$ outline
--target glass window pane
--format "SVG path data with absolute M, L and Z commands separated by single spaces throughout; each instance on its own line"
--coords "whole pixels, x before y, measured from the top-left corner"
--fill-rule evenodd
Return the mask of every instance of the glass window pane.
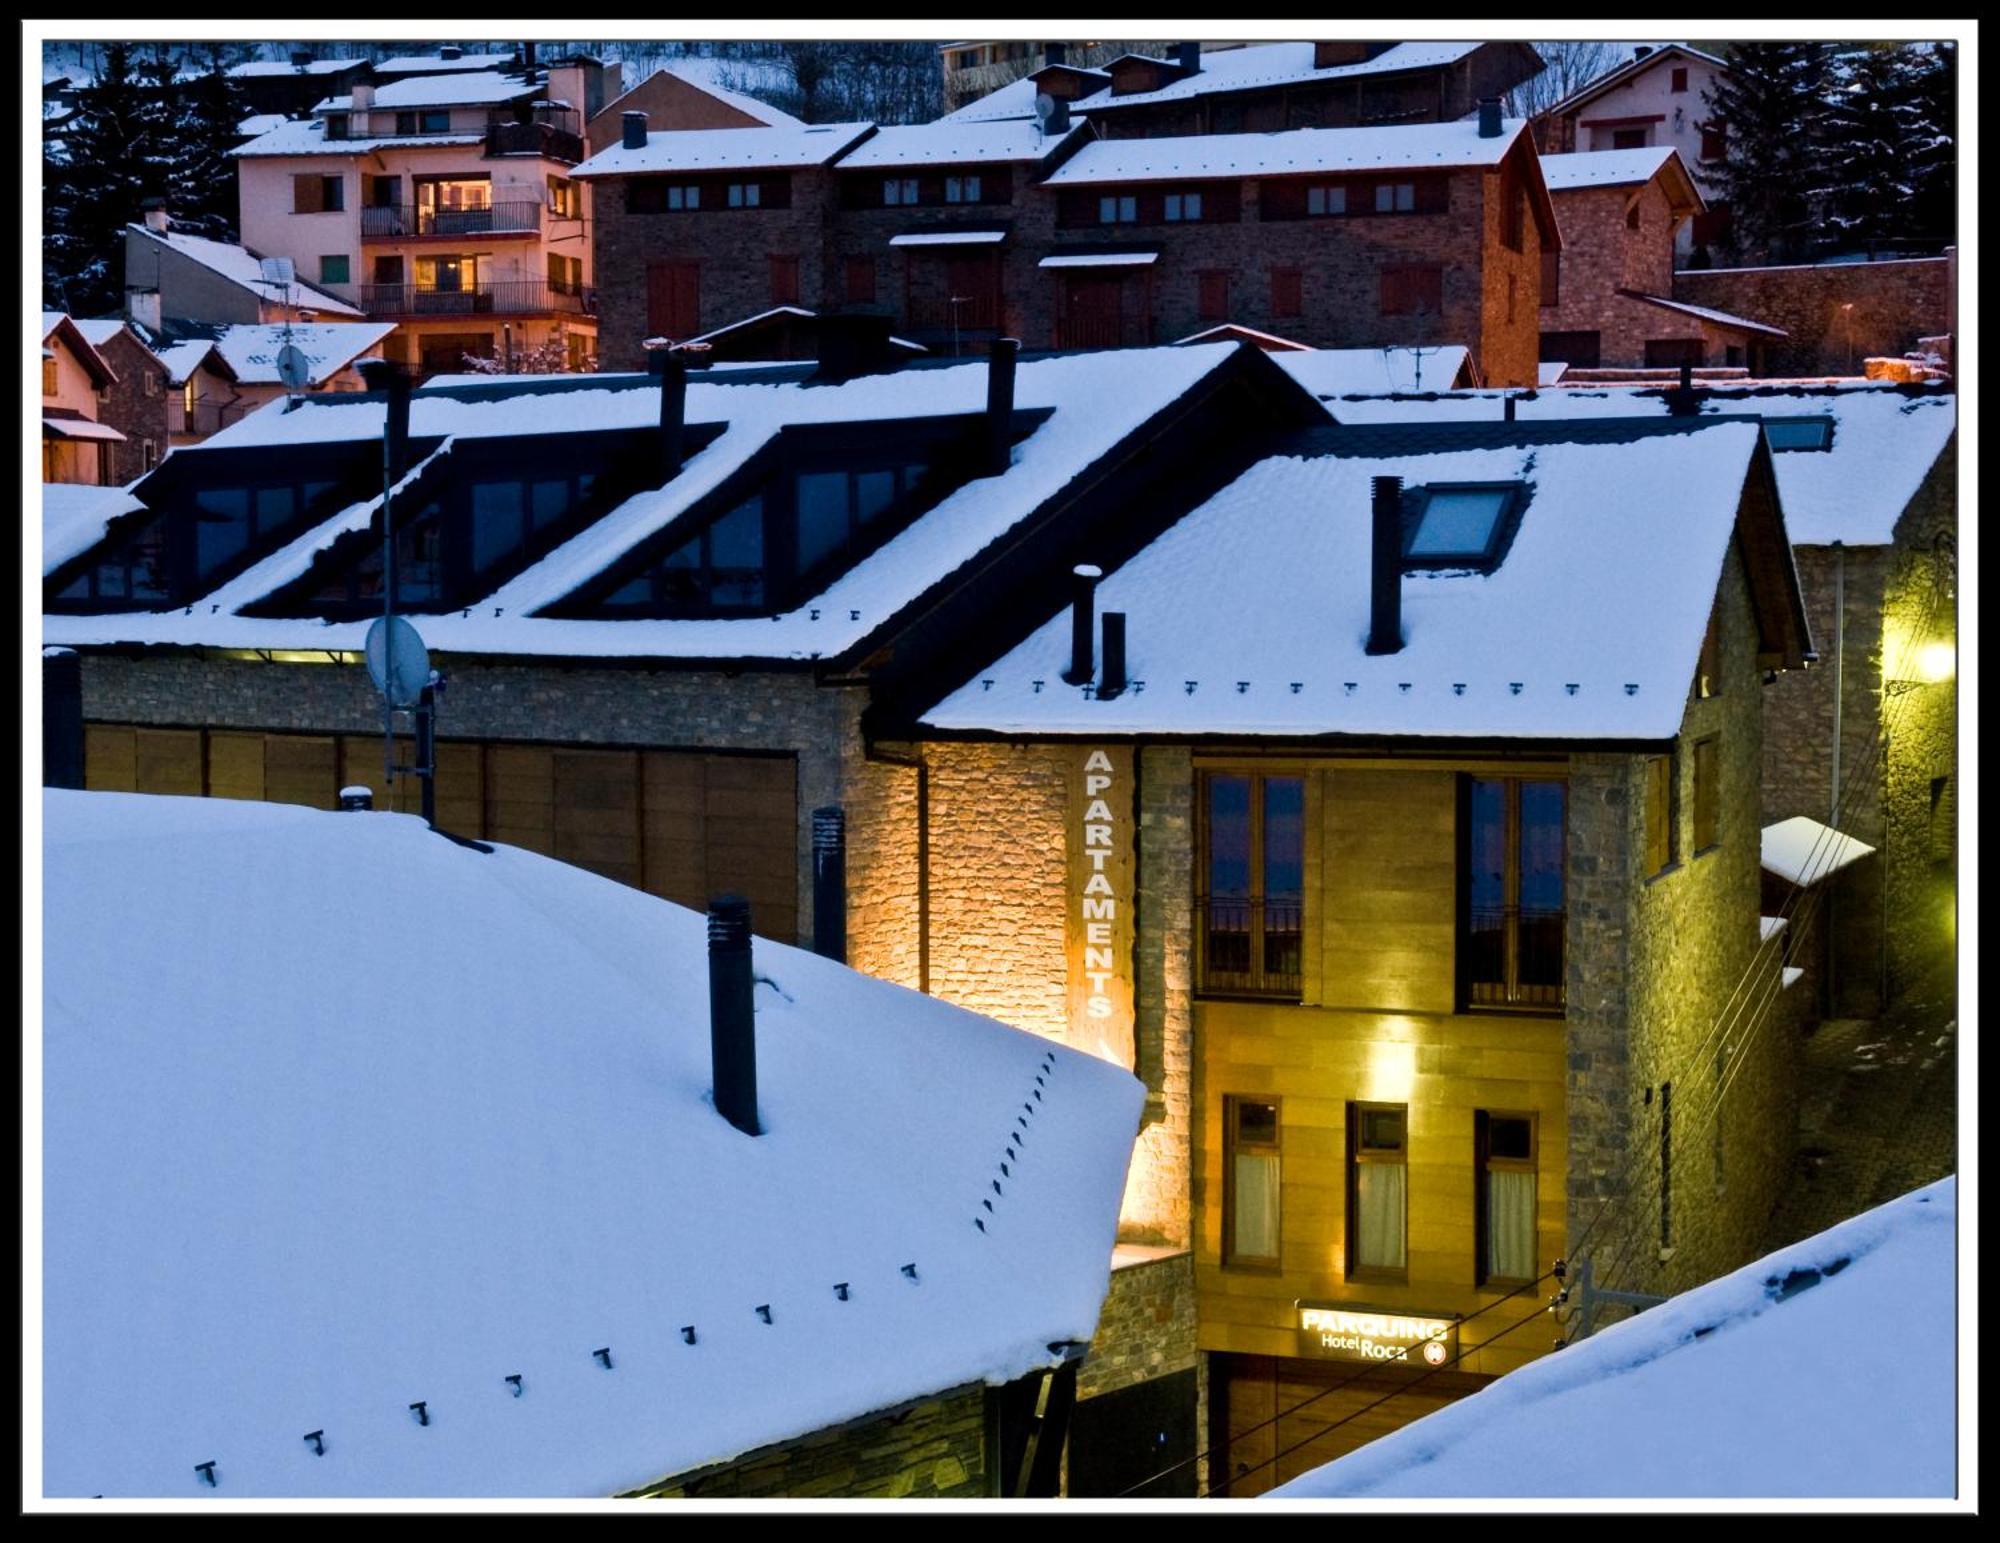
M 1396 1270 L 1405 1268 L 1405 1167 L 1398 1163 L 1366 1163 L 1357 1165 L 1355 1235 L 1357 1267 Z
M 1489 1119 L 1488 1136 L 1489 1156 L 1496 1158 L 1527 1160 L 1532 1158 L 1532 1129 L 1530 1120 L 1510 1117 L 1493 1117 Z
M 1399 1109 L 1369 1109 L 1361 1111 L 1361 1146 L 1367 1150 L 1400 1151 L 1404 1148 L 1405 1113 Z
M 471 487 L 472 563 L 473 571 L 482 573 L 506 556 L 520 548 L 524 533 L 523 520 L 524 490 L 521 482 L 507 481 L 476 483 Z
M 1486 1275 L 1491 1278 L 1530 1280 L 1536 1277 L 1536 1175 L 1533 1171 L 1491 1170 L 1486 1175 L 1487 1190 L 1486 1223 L 1487 1242 Z
M 1275 1153 L 1236 1153 L 1234 1165 L 1234 1235 L 1232 1239 L 1232 1256 L 1242 1258 L 1271 1259 L 1279 1257 L 1279 1162 Z
M 1303 891 L 1303 779 L 1298 777 L 1266 777 L 1263 782 L 1264 822 L 1264 892 L 1268 898 L 1301 896 Z
M 1389 212 L 1393 210 L 1394 204 L 1394 189 L 1392 185 L 1382 184 L 1375 188 L 1375 207 L 1378 212 Z
M 1767 420 L 1766 431 L 1772 450 L 1816 450 L 1826 448 L 1830 441 L 1830 426 L 1826 421 L 1811 419 L 1787 420 Z
M 1427 499 L 1409 550 L 1412 557 L 1460 556 L 1481 557 L 1489 550 L 1495 527 L 1510 495 L 1504 490 L 1444 490 L 1432 490 Z
M 1248 896 L 1250 892 L 1250 780 L 1247 776 L 1221 775 L 1209 777 L 1209 858 L 1208 893 L 1220 896 Z
M 1328 207 L 1328 212 L 1334 214 L 1344 213 L 1346 206 L 1346 186 L 1335 186 L 1327 189 Z
M 1521 985 L 1560 990 L 1564 976 L 1564 813 L 1566 786 L 1560 782 L 1524 782 L 1520 784 L 1520 924 L 1518 973 Z
M 241 488 L 218 488 L 197 491 L 194 501 L 198 511 L 196 529 L 196 562 L 198 576 L 204 578 L 245 550 L 249 537 L 249 492 Z
M 1275 1105 L 1261 1102 L 1239 1101 L 1234 1106 L 1237 1117 L 1237 1141 L 1247 1145 L 1275 1145 L 1278 1137 L 1277 1109 Z
M 1326 201 L 1327 189 L 1315 186 L 1308 189 L 1307 198 L 1307 205 L 1308 213 L 1312 215 L 1318 215 L 1326 213 Z
M 620 587 L 608 596 L 608 604 L 644 604 L 651 600 L 652 593 L 649 575 L 641 574 Z
M 1184 200 L 1183 217 L 1188 220 L 1199 220 L 1201 216 L 1201 206 L 1202 202 L 1200 193 L 1191 193 L 1186 195 Z
M 1136 196 L 1124 196 L 1119 199 L 1119 217 L 1121 221 L 1136 221 Z
M 858 472 L 855 479 L 856 493 L 856 517 L 865 524 L 894 502 L 896 495 L 897 475 L 892 469 Z
M 538 480 L 531 485 L 531 527 L 539 531 L 560 519 L 570 506 L 570 482 L 566 479 Z
M 847 471 L 801 473 L 797 481 L 798 567 L 803 573 L 845 544 L 849 533 L 849 480 Z
M 294 489 L 289 486 L 258 488 L 255 493 L 256 528 L 260 534 L 275 530 L 291 519 L 295 511 Z
M 736 568 L 761 568 L 763 563 L 763 513 L 761 496 L 754 496 L 720 519 L 709 529 L 710 563 L 715 569 Z

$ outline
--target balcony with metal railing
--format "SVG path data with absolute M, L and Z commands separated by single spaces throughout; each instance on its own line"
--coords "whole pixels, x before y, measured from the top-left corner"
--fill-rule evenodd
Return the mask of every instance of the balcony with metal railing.
M 393 318 L 567 314 L 588 316 L 590 297 L 582 288 L 537 281 L 502 281 L 454 289 L 444 289 L 407 284 L 360 285 L 360 303 L 369 316 Z
M 1462 945 L 1467 1007 L 1554 1012 L 1562 1010 L 1565 999 L 1565 944 L 1566 912 L 1564 908 L 1506 906 L 1470 908 Z
M 1295 1001 L 1301 996 L 1303 955 L 1302 896 L 1251 897 L 1200 896 L 1196 907 L 1199 932 L 1199 991 L 1206 995 L 1267 997 Z
M 486 156 L 532 155 L 575 163 L 585 158 L 581 119 L 574 110 L 559 108 L 535 108 L 527 118 L 514 121 L 493 121 L 487 127 L 484 151 Z
M 361 211 L 361 233 L 364 241 L 401 240 L 501 235 L 538 235 L 541 229 L 542 206 L 532 201 L 497 203 L 480 207 L 441 207 L 425 205 L 392 205 L 364 207 Z

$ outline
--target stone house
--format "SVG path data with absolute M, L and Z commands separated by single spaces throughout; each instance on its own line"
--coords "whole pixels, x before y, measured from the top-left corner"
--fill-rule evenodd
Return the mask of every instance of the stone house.
M 1683 364 L 1745 369 L 1753 376 L 1765 374 L 1767 346 L 1787 336 L 1782 328 L 1680 300 L 1674 290 L 1677 233 L 1706 207 L 1677 149 L 1667 144 L 1644 149 L 1544 155 L 1540 163 L 1563 233 L 1563 250 L 1542 256 L 1540 360 L 1579 367 L 1672 368 Z
M 42 424 L 42 483 L 83 483 L 107 486 L 117 485 L 118 448 L 125 443 L 125 434 L 111 424 L 99 420 L 119 377 L 65 313 L 42 313 L 41 374 Z
M 649 126 L 656 130 L 691 130 L 742 127 L 798 126 L 798 119 L 754 97 L 719 85 L 700 65 L 678 62 L 663 67 L 622 93 L 616 88 L 618 65 L 606 66 L 607 78 L 614 83 L 603 104 L 591 112 L 584 127 L 586 149 L 591 155 L 618 142 L 622 136 L 624 112 L 639 111 L 647 114 Z
M 132 326 L 117 318 L 77 320 L 75 326 L 117 376 L 99 395 L 97 420 L 123 433 L 124 441 L 108 444 L 111 475 L 104 482 L 123 486 L 153 469 L 169 448 L 169 369 Z
M 1322 427 L 1267 439 L 1246 468 L 1187 514 L 1146 510 L 1064 608 L 1015 613 L 990 654 L 948 656 L 878 701 L 866 723 L 924 765 L 920 914 L 933 992 L 1136 1065 L 1154 1096 L 1126 1199 L 1125 1236 L 1185 1246 L 1175 1362 L 1194 1371 L 1209 1494 L 1250 1495 L 1547 1351 L 1554 1261 L 1590 1256 L 1602 1285 L 1675 1291 L 1748 1260 L 1792 1164 L 1795 1036 L 1739 1004 L 1779 970 L 1761 921 L 1758 812 L 1765 678 L 1800 666 L 1810 646 L 1767 449 L 1754 418 L 1455 424 L 1406 419 L 1372 428 Z

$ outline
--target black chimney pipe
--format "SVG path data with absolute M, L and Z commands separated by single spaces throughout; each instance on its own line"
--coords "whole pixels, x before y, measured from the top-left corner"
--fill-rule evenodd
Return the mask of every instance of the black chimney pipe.
M 1049 42 L 1044 45 L 1044 67 L 1067 65 L 1067 44 L 1063 42 Z
M 371 358 L 360 360 L 356 366 L 368 390 L 384 392 L 386 403 L 385 427 L 386 453 L 392 482 L 399 476 L 407 460 L 410 416 L 410 381 L 403 369 L 392 360 Z
M 343 811 L 371 811 L 373 807 L 373 790 L 366 785 L 356 784 L 341 788 L 338 797 L 338 808 Z
M 660 383 L 658 450 L 660 482 L 663 486 L 677 475 L 683 463 L 686 389 L 686 365 L 682 357 L 669 347 L 661 346 L 648 350 L 648 370 Z
M 1103 653 L 1102 676 L 1097 694 L 1098 700 L 1109 700 L 1121 694 L 1128 684 L 1126 656 L 1126 613 L 1106 610 L 1103 614 Z
M 845 867 L 845 814 L 838 805 L 813 809 L 811 821 L 813 880 L 813 949 L 816 954 L 845 964 L 846 960 Z
M 1020 344 L 1018 339 L 998 338 L 992 343 L 989 361 L 985 423 L 985 474 L 996 475 L 1007 471 L 1011 458 L 1012 422 L 1015 394 L 1015 366 Z
M 1401 477 L 1377 476 L 1372 479 L 1371 625 L 1365 652 L 1373 656 L 1399 652 L 1403 645 L 1400 611 L 1402 554 L 1401 525 Z
M 708 912 L 708 939 L 714 1104 L 718 1112 L 735 1127 L 752 1137 L 760 1134 L 756 1114 L 757 1099 L 750 913 L 748 901 L 733 894 L 712 898 Z
M 80 656 L 72 649 L 52 648 L 43 651 L 44 786 L 69 789 L 84 789 L 84 735 L 81 696 Z
M 1478 137 L 1485 138 L 1498 137 L 1501 133 L 1501 99 L 1496 96 L 1480 98 L 1478 105 Z
M 1696 414 L 1701 396 L 1693 386 L 1693 365 L 1683 362 L 1679 367 L 1679 378 L 1677 386 L 1669 388 L 1664 393 L 1669 414 L 1673 416 L 1687 416 Z
M 1201 72 L 1201 43 L 1197 41 L 1181 41 L 1177 46 L 1177 63 L 1184 77 Z
M 1045 133 L 1051 136 L 1058 136 L 1068 133 L 1071 127 L 1069 102 L 1068 98 L 1051 95 L 1052 110 L 1045 124 Z
M 644 111 L 628 110 L 621 113 L 622 135 L 622 149 L 643 149 L 647 143 L 647 126 L 648 116 Z
M 1514 422 L 1516 418 L 1516 398 L 1510 391 L 1503 396 L 1503 417 L 1506 422 Z
M 1066 683 L 1079 686 L 1088 683 L 1094 675 L 1094 592 L 1103 571 L 1095 565 L 1079 564 L 1072 569 L 1072 655 L 1070 667 L 1062 677 Z

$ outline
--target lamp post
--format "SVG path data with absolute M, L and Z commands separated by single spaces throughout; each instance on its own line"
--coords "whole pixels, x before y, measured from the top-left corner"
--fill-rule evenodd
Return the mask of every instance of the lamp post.
M 1853 302 L 1846 302 L 1841 305 L 1845 323 L 1846 336 L 1850 376 L 1855 372 L 1855 360 L 1852 322 Z

